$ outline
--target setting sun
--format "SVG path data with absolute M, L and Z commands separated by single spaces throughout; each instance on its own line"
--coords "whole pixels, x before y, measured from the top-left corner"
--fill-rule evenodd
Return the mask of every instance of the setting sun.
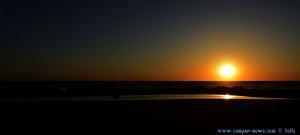
M 235 76 L 236 72 L 236 69 L 233 65 L 229 64 L 226 64 L 222 65 L 219 69 L 219 73 L 222 78 L 226 79 L 230 79 Z

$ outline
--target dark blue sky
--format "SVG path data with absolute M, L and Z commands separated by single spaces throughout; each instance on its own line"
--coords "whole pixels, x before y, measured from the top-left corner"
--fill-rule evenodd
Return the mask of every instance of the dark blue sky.
M 2 63 L 0 68 L 1 80 L 216 80 L 211 73 L 217 63 L 223 60 L 233 61 L 244 70 L 245 74 L 240 76 L 240 80 L 300 80 L 300 75 L 300 47 L 299 43 L 300 3 L 296 0 L 209 0 L 205 1 L 197 0 L 153 0 L 149 1 L 133 0 L 115 0 L 99 1 L 77 0 L 54 0 L 48 1 L 18 0 L 0 1 L 1 29 L 0 51 L 1 55 L 0 59 Z

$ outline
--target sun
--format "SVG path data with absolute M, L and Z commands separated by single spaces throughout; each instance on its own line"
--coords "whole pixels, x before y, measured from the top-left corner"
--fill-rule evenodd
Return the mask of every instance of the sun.
M 227 80 L 232 78 L 234 77 L 236 73 L 236 69 L 235 66 L 234 66 L 231 64 L 226 64 L 222 65 L 219 69 L 219 73 L 221 77 Z

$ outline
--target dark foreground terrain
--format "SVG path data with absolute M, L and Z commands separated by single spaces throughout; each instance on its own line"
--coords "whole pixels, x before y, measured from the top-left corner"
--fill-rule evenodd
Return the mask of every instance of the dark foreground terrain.
M 223 86 L 218 84 L 220 82 L 0 82 L 0 132 L 21 135 L 36 133 L 41 134 L 94 134 L 98 135 L 115 134 L 136 134 L 140 135 L 147 134 L 214 134 L 224 134 L 223 130 L 233 132 L 234 129 L 249 131 L 248 133 L 244 132 L 238 134 L 270 134 L 270 130 L 274 134 L 285 134 L 286 132 L 299 134 L 300 103 L 299 82 L 233 82 L 240 85 L 232 87 Z M 125 95 L 161 95 L 163 94 L 225 94 L 258 97 L 284 98 L 282 99 L 271 99 L 265 98 L 257 100 L 253 99 L 197 99 L 145 100 L 141 99 L 137 100 L 123 100 Z M 97 101 L 97 96 L 103 96 L 109 99 L 104 101 Z M 57 99 L 73 98 L 77 100 L 54 100 Z M 249 88 L 243 88 L 248 85 L 258 89 Z M 208 87 L 212 83 L 217 87 Z M 89 100 L 78 100 L 82 97 Z M 52 99 L 53 100 L 43 100 L 41 99 Z M 264 89 L 259 89 L 262 85 Z M 276 86 L 271 88 L 268 86 Z
M 179 134 L 224 134 L 218 133 L 218 129 L 275 129 L 277 134 L 281 127 L 283 134 L 285 129 L 295 129 L 295 132 L 299 134 L 299 100 L 237 100 L 231 99 L 229 100 L 221 99 L 219 100 L 172 100 L 140 101 L 111 101 L 95 102 L 91 101 L 79 102 L 0 102 L 1 113 L 0 117 L 2 125 L 2 132 L 7 131 L 11 133 L 17 132 L 21 132 L 25 134 L 30 133 L 36 133 L 43 134 L 48 133 L 57 134 L 61 134 L 65 133 L 70 134 L 74 133 L 85 134 Z

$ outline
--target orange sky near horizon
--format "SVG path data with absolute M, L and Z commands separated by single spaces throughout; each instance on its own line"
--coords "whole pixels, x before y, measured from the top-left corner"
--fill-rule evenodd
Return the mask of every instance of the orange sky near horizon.
M 163 1 L 159 0 L 143 1 L 100 1 L 90 2 L 86 1 L 64 2 L 54 0 L 50 2 L 7 2 L 3 9 L 3 21 L 0 22 L 3 27 L 0 53 L 1 55 L 0 80 L 11 81 L 122 81 L 224 81 L 218 70 L 223 63 L 230 63 L 236 67 L 236 75 L 227 80 L 238 81 L 288 81 L 293 80 L 300 81 L 300 24 L 300 2 L 294 1 L 271 1 L 235 0 L 231 1 L 223 0 L 203 0 Z

